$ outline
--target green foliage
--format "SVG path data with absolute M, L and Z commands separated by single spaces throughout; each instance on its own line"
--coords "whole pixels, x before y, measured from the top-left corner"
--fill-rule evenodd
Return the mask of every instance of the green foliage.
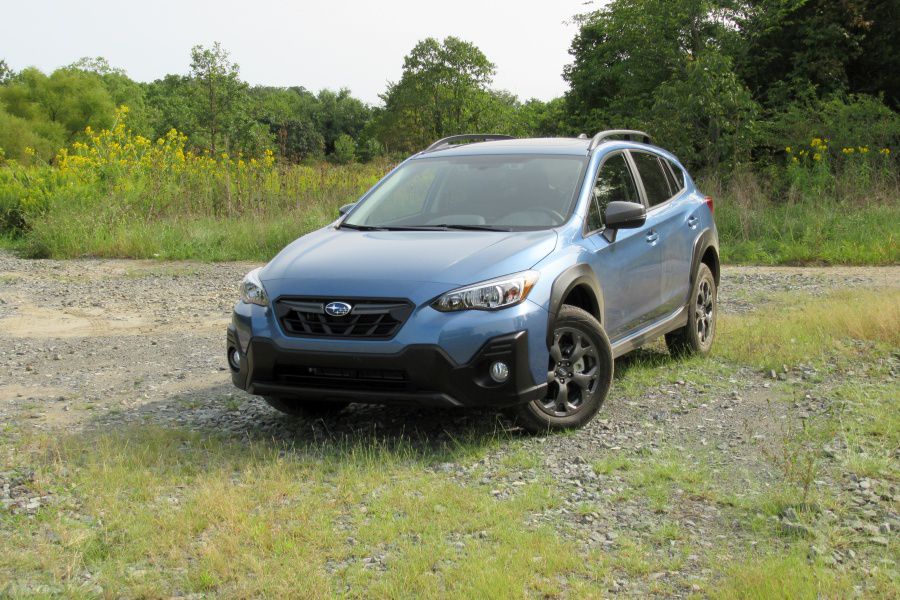
M 239 68 L 237 64 L 230 61 L 229 54 L 217 41 L 212 48 L 206 48 L 200 45 L 194 46 L 191 52 L 191 73 L 194 86 L 195 118 L 200 130 L 204 131 L 209 151 L 213 155 L 217 155 L 217 147 L 228 151 L 231 147 L 229 133 L 238 128 L 245 116 L 244 112 L 247 99 L 247 84 L 239 80 Z
M 112 124 L 115 105 L 103 82 L 97 74 L 69 68 L 58 69 L 48 76 L 33 68 L 27 68 L 0 87 L 0 114 L 0 120 L 6 124 L 0 126 L 0 147 L 4 147 L 7 157 L 22 160 L 30 159 L 26 149 L 33 148 L 40 159 L 49 160 L 62 145 L 72 140 L 88 125 L 97 128 L 108 127 Z
M 336 140 L 334 146 L 333 160 L 340 164 L 346 164 L 354 161 L 356 154 L 356 143 L 348 134 L 341 134 Z
M 569 124 L 589 132 L 607 128 L 633 127 L 651 130 L 663 146 L 672 148 L 692 170 L 724 174 L 734 167 L 754 163 L 768 164 L 780 158 L 778 150 L 815 136 L 832 136 L 847 145 L 896 146 L 896 114 L 889 106 L 897 106 L 896 72 L 897 45 L 890 32 L 895 30 L 897 11 L 886 7 L 889 3 L 864 0 L 833 2 L 826 0 L 613 0 L 601 9 L 579 16 L 580 29 L 571 46 L 573 61 L 563 74 L 571 86 L 565 97 Z
M 495 65 L 474 45 L 454 37 L 448 37 L 442 42 L 430 37 L 418 43 L 404 59 L 403 75 L 398 83 L 391 83 L 383 96 L 385 110 L 379 117 L 380 136 L 388 149 L 395 150 L 409 150 L 418 149 L 441 137 L 477 127 L 481 111 L 490 103 L 488 87 L 495 73 Z
M 11 79 L 14 74 L 12 70 L 8 65 L 4 59 L 0 59 L 0 85 L 7 83 Z
M 752 128 L 758 109 L 749 92 L 733 72 L 730 58 L 711 50 L 688 62 L 684 73 L 661 84 L 654 92 L 654 104 L 651 112 L 652 128 L 660 144 L 676 153 L 687 165 L 706 165 L 715 172 L 721 164 L 741 164 L 749 159 Z

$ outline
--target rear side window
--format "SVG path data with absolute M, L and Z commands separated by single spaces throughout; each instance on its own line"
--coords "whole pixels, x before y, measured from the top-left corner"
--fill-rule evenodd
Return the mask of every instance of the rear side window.
M 649 206 L 652 207 L 662 203 L 669 199 L 673 194 L 659 160 L 655 155 L 643 152 L 631 152 L 632 156 L 636 164 L 637 169 L 643 183 L 647 197 Z
M 629 167 L 623 154 L 615 154 L 606 159 L 601 167 L 594 185 L 587 226 L 588 231 L 595 231 L 605 226 L 603 216 L 608 205 L 613 201 L 624 201 L 640 203 L 638 192 Z
M 666 161 L 671 169 L 671 171 L 674 177 L 675 184 L 676 184 L 674 189 L 676 192 L 682 190 L 685 186 L 684 173 L 680 167 L 670 161 Z

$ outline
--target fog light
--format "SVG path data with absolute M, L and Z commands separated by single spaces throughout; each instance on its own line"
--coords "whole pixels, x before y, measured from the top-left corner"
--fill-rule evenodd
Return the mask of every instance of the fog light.
M 493 380 L 499 383 L 505 382 L 509 376 L 509 367 L 503 362 L 497 361 L 492 364 L 490 368 L 490 375 Z
M 237 349 L 231 348 L 228 356 L 229 364 L 232 369 L 236 370 L 240 369 L 241 356 Z

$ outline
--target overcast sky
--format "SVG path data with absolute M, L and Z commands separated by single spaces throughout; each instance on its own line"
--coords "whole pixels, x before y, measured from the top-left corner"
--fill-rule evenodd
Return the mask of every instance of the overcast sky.
M 403 58 L 419 39 L 454 35 L 477 45 L 498 67 L 493 87 L 509 90 L 524 100 L 532 97 L 547 100 L 562 94 L 567 89 L 560 73 L 569 61 L 568 49 L 576 30 L 571 17 L 588 9 L 584 0 L 453 0 L 432 3 L 425 0 L 342 1 L 162 0 L 64 0 L 4 2 L 0 27 L 0 54 L 15 71 L 33 65 L 47 72 L 86 56 L 102 56 L 137 80 L 150 81 L 169 73 L 188 73 L 190 47 L 220 41 L 240 66 L 242 78 L 250 83 L 281 86 L 302 85 L 311 90 L 346 87 L 366 102 L 376 103 L 387 82 L 399 80 Z

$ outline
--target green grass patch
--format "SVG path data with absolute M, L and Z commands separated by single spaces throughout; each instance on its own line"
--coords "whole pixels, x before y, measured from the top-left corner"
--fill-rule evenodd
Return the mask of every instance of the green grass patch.
M 716 220 L 720 235 L 722 259 L 726 263 L 745 264 L 824 264 L 883 265 L 900 263 L 900 202 L 855 205 L 826 198 L 797 203 L 763 203 L 748 209 L 731 202 L 720 202 L 716 208 Z M 743 232 L 743 222 L 749 222 L 749 232 Z
M 807 298 L 786 295 L 763 310 L 743 315 L 721 315 L 714 351 L 716 355 L 737 363 L 777 369 L 785 364 L 793 367 L 800 362 L 833 360 L 836 356 L 848 358 L 858 356 L 869 348 L 860 346 L 860 342 L 873 343 L 877 349 L 887 352 L 900 346 L 900 290 L 896 288 L 878 291 L 843 291 L 824 298 Z
M 464 440 L 434 452 L 419 451 L 402 442 L 383 444 L 376 441 L 298 448 L 272 443 L 244 444 L 219 437 L 148 427 L 119 433 L 78 436 L 32 442 L 31 464 L 38 464 L 34 487 L 65 500 L 59 505 L 42 508 L 35 519 L 1 513 L 0 526 L 5 545 L 19 551 L 0 554 L 0 580 L 29 582 L 30 588 L 6 588 L 15 595 L 41 589 L 73 597 L 94 596 L 101 589 L 114 595 L 155 597 L 194 593 L 209 593 L 240 597 L 327 597 L 343 593 L 346 584 L 365 597 L 406 596 L 413 588 L 426 597 L 520 597 L 524 594 L 559 596 L 568 577 L 582 578 L 590 575 L 576 548 L 546 525 L 528 526 L 525 519 L 559 503 L 551 486 L 534 483 L 514 489 L 509 498 L 495 498 L 489 486 L 463 485 L 422 467 L 441 461 L 466 458 L 497 442 L 494 437 Z M 77 517 L 67 506 L 77 505 Z

